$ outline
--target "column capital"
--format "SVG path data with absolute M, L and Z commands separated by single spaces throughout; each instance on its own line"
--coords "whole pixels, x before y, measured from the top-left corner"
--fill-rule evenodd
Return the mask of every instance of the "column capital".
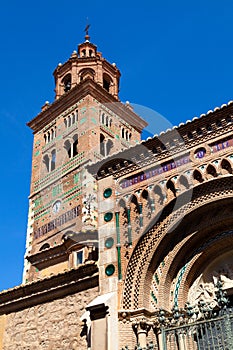
M 135 318 L 137 319 L 132 320 L 132 326 L 134 330 L 137 334 L 141 333 L 145 333 L 147 334 L 152 326 L 153 326 L 153 322 L 146 318 L 147 317 L 142 316 L 140 317 Z
M 104 304 L 97 304 L 99 305 L 90 306 L 85 309 L 90 312 L 90 317 L 91 321 L 100 319 L 105 318 L 105 317 L 108 313 L 108 309 L 109 307 Z

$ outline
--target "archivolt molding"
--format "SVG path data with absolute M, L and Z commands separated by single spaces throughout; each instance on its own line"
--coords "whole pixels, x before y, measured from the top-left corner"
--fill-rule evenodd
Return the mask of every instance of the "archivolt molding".
M 218 257 L 233 250 L 229 243 L 232 239 L 233 234 L 233 230 L 223 230 L 217 234 L 213 237 L 209 239 L 203 244 L 195 250 L 192 255 L 192 258 L 187 265 L 186 269 L 184 271 L 180 284 L 179 292 L 177 296 L 177 304 L 182 307 L 187 300 L 193 304 L 193 300 L 188 296 L 191 286 L 194 284 L 195 280 L 199 279 L 205 269 L 207 269 L 211 262 L 215 260 L 217 255 Z M 210 277 L 214 276 L 209 276 L 208 281 L 203 280 L 203 284 L 212 284 L 211 288 L 214 289 L 213 281 Z M 215 271 L 217 277 L 217 273 L 219 277 L 225 276 L 223 272 L 222 274 Z M 231 275 L 231 279 L 233 279 L 232 274 Z M 230 285 L 233 287 L 233 284 Z M 225 285 L 222 286 L 225 288 Z M 214 281 L 217 282 L 217 280 Z
M 160 252 L 156 250 L 165 236 L 172 231 L 177 226 L 184 216 L 198 208 L 212 202 L 213 200 L 217 202 L 218 200 L 232 197 L 233 191 L 232 177 L 228 176 L 223 176 L 225 177 L 212 180 L 193 188 L 193 193 L 192 200 L 183 205 L 181 199 L 180 206 L 173 211 L 173 207 L 171 203 L 165 207 L 159 220 L 156 223 L 153 218 L 146 231 L 141 237 L 131 256 L 127 269 L 124 284 L 122 299 L 122 309 L 133 309 L 143 307 L 149 292 L 152 275 L 160 259 Z M 150 265 L 153 257 L 154 268 L 153 272 Z M 183 193 L 184 197 L 187 193 Z M 154 255 L 156 252 L 156 258 Z
M 202 228 L 200 222 L 200 230 L 195 227 L 191 234 L 188 233 L 186 237 L 182 238 L 178 244 L 174 243 L 173 247 L 166 258 L 166 263 L 159 278 L 158 294 L 159 305 L 154 305 L 154 307 L 162 307 L 170 310 L 175 305 L 179 305 L 179 307 L 184 307 L 184 303 L 188 300 L 188 292 L 190 287 L 194 281 L 211 261 L 216 258 L 216 254 L 222 254 L 230 249 L 229 239 L 232 239 L 233 231 L 231 230 L 226 231 L 226 221 L 230 211 L 229 207 L 224 212 L 222 218 L 224 222 L 219 222 L 220 216 L 216 216 L 214 209 L 211 210 L 211 217 L 203 223 Z M 164 299 L 164 291 L 170 291 L 170 298 Z M 233 214 L 228 223 L 230 228 L 232 227 L 233 219 Z M 209 227 L 210 220 L 213 224 Z M 154 278 L 151 285 L 154 286 Z M 155 273 L 158 275 L 158 268 Z M 182 226 L 179 231 L 180 233 L 182 230 Z M 191 218 L 190 227 L 193 218 Z M 208 206 L 207 210 L 210 210 Z

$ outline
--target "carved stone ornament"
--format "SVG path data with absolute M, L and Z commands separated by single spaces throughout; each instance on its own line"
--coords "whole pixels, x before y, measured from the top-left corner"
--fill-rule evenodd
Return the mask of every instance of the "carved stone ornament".
M 213 308 L 216 304 L 216 284 L 219 279 L 223 284 L 223 290 L 228 290 L 233 288 L 233 257 L 232 252 L 228 252 L 228 253 L 214 260 L 214 262 L 207 267 L 204 271 L 194 282 L 189 290 L 188 299 L 191 305 L 196 305 L 199 301 L 203 301 L 210 304 Z

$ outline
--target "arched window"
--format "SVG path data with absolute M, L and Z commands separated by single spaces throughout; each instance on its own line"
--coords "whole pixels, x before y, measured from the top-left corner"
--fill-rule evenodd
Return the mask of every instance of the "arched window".
M 190 132 L 189 131 L 187 135 L 190 140 L 193 139 L 193 134 Z
M 71 75 L 70 73 L 68 74 L 64 77 L 62 81 L 64 88 L 64 92 L 68 92 L 71 88 Z
M 125 136 L 125 132 L 123 127 L 121 130 L 121 137 L 124 138 Z
M 226 119 L 227 124 L 230 124 L 232 121 L 232 117 L 230 116 L 229 115 Z
M 65 148 L 68 154 L 69 158 L 71 158 L 75 157 L 78 153 L 78 135 L 74 135 L 73 138 L 72 142 L 71 142 L 68 140 L 66 140 L 64 144 L 64 148 Z
M 109 119 L 107 115 L 106 118 L 106 122 L 105 124 L 108 128 L 109 124 Z
M 52 158 L 51 156 L 51 171 L 53 171 L 55 169 L 56 165 L 56 150 L 53 150 L 51 154 Z
M 100 134 L 100 154 L 104 156 L 105 156 L 105 138 L 103 134 Z
M 222 169 L 226 170 L 228 173 L 232 174 L 232 169 L 231 165 L 229 161 L 225 159 L 223 159 L 221 163 L 221 165 Z
M 171 179 L 169 180 L 168 181 L 166 185 L 167 189 L 171 191 L 173 194 L 175 198 L 176 196 L 176 191 L 175 186 L 172 180 Z
M 190 186 L 188 181 L 186 177 L 187 176 L 181 175 L 179 179 L 180 186 L 181 184 L 185 189 L 189 189 Z
M 222 127 L 222 123 L 221 120 L 217 120 L 216 122 L 216 126 L 219 128 Z
M 74 135 L 73 140 L 73 157 L 77 155 L 78 153 L 78 136 L 76 135 Z
M 68 127 L 72 126 L 71 125 L 72 119 L 71 121 L 71 116 L 68 116 Z
M 49 172 L 49 159 L 48 155 L 45 155 L 43 158 L 43 162 L 45 165 L 47 172 Z
M 196 181 L 201 183 L 202 182 L 204 181 L 201 173 L 199 170 L 194 170 L 193 175 L 194 180 L 196 180 Z
M 109 139 L 107 142 L 106 149 L 106 155 L 109 155 L 111 150 L 113 146 L 113 144 L 112 140 Z
M 93 69 L 89 68 L 86 68 L 82 69 L 79 73 L 80 81 L 84 80 L 88 78 L 89 78 L 94 80 L 95 72 Z
M 159 204 L 163 204 L 164 199 L 164 195 L 163 194 L 160 186 L 158 185 L 157 184 L 154 188 L 154 192 L 156 200 L 156 202 L 157 200 Z
M 78 110 L 76 110 L 75 113 L 75 120 L 77 123 L 78 119 Z
M 111 79 L 108 75 L 104 73 L 103 76 L 103 88 L 109 92 L 110 91 Z
M 66 140 L 64 146 L 68 154 L 69 158 L 71 158 L 71 144 L 69 140 Z
M 213 177 L 217 177 L 217 173 L 215 167 L 213 165 L 209 164 L 206 170 L 207 172 L 207 174 L 211 175 Z
M 212 130 L 212 128 L 211 124 L 207 124 L 206 128 L 207 132 L 211 132 Z
M 198 128 L 196 131 L 196 132 L 198 136 L 202 136 L 203 134 L 203 132 L 201 128 Z
M 101 118 L 101 123 L 104 124 L 105 124 L 105 114 L 103 112 Z

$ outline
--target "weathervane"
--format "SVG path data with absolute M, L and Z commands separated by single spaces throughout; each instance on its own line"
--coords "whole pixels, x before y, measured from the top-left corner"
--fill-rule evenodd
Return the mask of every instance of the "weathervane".
M 89 31 L 90 25 L 89 23 L 88 25 L 88 17 L 87 19 L 87 24 L 84 30 L 86 32 L 85 39 L 85 40 L 89 40 L 90 38 L 88 31 Z

